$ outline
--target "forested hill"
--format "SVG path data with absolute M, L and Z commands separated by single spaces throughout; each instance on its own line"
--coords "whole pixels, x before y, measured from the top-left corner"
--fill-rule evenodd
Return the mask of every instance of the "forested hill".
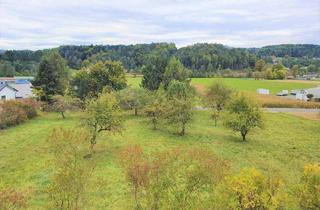
M 291 67 L 296 64 L 303 66 L 315 65 L 318 69 L 320 65 L 320 45 L 300 44 L 292 44 L 268 46 L 260 48 L 235 48 L 229 47 L 219 44 L 195 44 L 177 49 L 174 43 L 153 43 L 151 44 L 121 45 L 99 45 L 77 46 L 69 45 L 63 46 L 53 49 L 39 50 L 35 51 L 27 50 L 10 50 L 0 53 L 0 76 L 13 74 L 18 75 L 33 75 L 43 55 L 51 51 L 56 50 L 65 58 L 70 68 L 79 69 L 85 66 L 89 63 L 94 63 L 101 60 L 116 60 L 121 61 L 127 70 L 133 72 L 139 72 L 148 61 L 148 57 L 155 54 L 167 57 L 175 56 L 179 58 L 186 68 L 191 69 L 195 76 L 203 76 L 224 69 L 238 70 L 241 69 L 249 69 L 254 67 L 256 61 L 261 58 L 269 63 L 273 63 L 272 56 L 276 56 L 286 67 Z
M 249 50 L 259 56 L 267 56 L 274 55 L 278 57 L 283 57 L 287 56 L 294 57 L 301 57 L 320 58 L 320 45 L 304 44 L 284 44 L 282 45 L 277 45 L 267 46 L 260 48 L 250 48 Z

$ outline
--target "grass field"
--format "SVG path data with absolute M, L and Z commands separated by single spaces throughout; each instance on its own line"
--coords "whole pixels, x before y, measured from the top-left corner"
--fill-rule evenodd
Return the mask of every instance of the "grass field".
M 230 78 L 192 78 L 191 84 L 197 87 L 204 88 L 208 87 L 213 81 L 220 80 L 224 82 L 228 86 L 236 90 L 241 91 L 246 91 L 255 92 L 259 88 L 265 88 L 270 90 L 273 95 L 282 90 L 302 89 L 314 87 L 320 84 L 320 82 L 306 81 L 292 81 L 286 80 L 282 81 L 276 80 L 256 80 L 252 79 Z M 134 77 L 127 77 L 128 84 L 138 88 L 141 82 L 141 77 L 132 78 Z
M 233 172 L 238 172 L 241 167 L 255 167 L 261 170 L 271 168 L 279 170 L 289 186 L 298 182 L 303 166 L 307 163 L 320 162 L 320 123 L 285 114 L 265 114 L 266 123 L 263 130 L 258 129 L 248 135 L 248 142 L 241 142 L 240 136 L 220 126 L 214 127 L 207 111 L 196 111 L 194 120 L 187 131 L 187 136 L 181 137 L 176 135 L 163 128 L 157 131 L 152 130 L 146 118 L 141 116 L 135 117 L 128 114 L 125 124 L 125 129 L 122 135 L 111 136 L 107 134 L 103 134 L 99 137 L 95 155 L 97 166 L 94 173 L 94 181 L 98 188 L 90 194 L 89 202 L 92 209 L 133 209 L 130 190 L 124 179 L 124 175 L 116 160 L 117 151 L 128 144 L 140 144 L 145 151 L 149 153 L 176 148 L 207 148 L 219 156 L 229 161 Z M 44 209 L 47 197 L 44 190 L 48 185 L 52 170 L 50 163 L 51 154 L 48 147 L 47 138 L 54 127 L 70 128 L 79 126 L 80 118 L 80 113 L 68 113 L 65 120 L 61 119 L 59 114 L 43 114 L 35 119 L 14 128 L 0 131 L 0 185 L 9 186 L 21 189 L 30 187 L 32 191 L 29 209 Z

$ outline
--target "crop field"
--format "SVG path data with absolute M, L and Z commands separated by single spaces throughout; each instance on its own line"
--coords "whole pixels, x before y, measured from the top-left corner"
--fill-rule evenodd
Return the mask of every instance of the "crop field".
M 304 81 L 286 80 L 280 81 L 282 80 L 256 80 L 252 79 L 230 78 L 192 78 L 190 83 L 198 89 L 204 90 L 214 81 L 220 80 L 228 86 L 236 90 L 240 91 L 244 91 L 255 92 L 258 88 L 262 88 L 269 89 L 273 95 L 282 90 L 302 89 L 311 88 L 320 85 L 320 82 L 310 81 Z M 128 77 L 127 80 L 129 85 L 131 85 L 134 87 L 139 87 L 142 77 Z
M 111 135 L 107 133 L 101 133 L 97 140 L 96 152 L 93 157 L 97 161 L 88 205 L 95 209 L 134 209 L 130 188 L 125 180 L 125 175 L 118 164 L 117 155 L 119 150 L 128 145 L 140 145 L 148 153 L 178 148 L 206 148 L 212 151 L 218 156 L 228 161 L 231 167 L 231 173 L 237 173 L 241 168 L 254 167 L 262 171 L 266 171 L 270 169 L 278 170 L 288 186 L 290 191 L 294 189 L 294 184 L 298 182 L 305 164 L 320 161 L 320 146 L 319 142 L 320 130 L 320 124 L 313 121 L 294 116 L 283 114 L 264 113 L 265 122 L 264 129 L 257 129 L 248 134 L 248 142 L 242 142 L 238 134 L 226 129 L 220 124 L 215 128 L 208 111 L 194 111 L 194 121 L 188 127 L 186 136 L 182 137 L 175 134 L 163 124 L 158 131 L 152 130 L 151 126 L 146 117 L 142 116 L 133 116 L 131 112 L 126 114 L 126 119 L 124 127 L 124 132 L 120 135 Z M 63 119 L 56 113 L 42 113 L 39 117 L 24 124 L 0 132 L 0 185 L 9 186 L 19 189 L 30 189 L 30 196 L 29 209 L 44 209 L 47 202 L 46 189 L 53 173 L 50 162 L 52 155 L 47 140 L 52 130 L 59 127 L 68 128 L 79 127 L 81 120 L 81 113 L 66 113 L 67 118 Z M 289 192 L 289 197 L 292 201 L 293 208 L 297 205 Z

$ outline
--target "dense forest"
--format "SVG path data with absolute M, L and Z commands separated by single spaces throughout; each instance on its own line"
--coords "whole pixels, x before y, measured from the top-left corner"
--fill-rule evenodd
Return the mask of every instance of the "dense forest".
M 168 57 L 177 56 L 186 68 L 191 70 L 193 76 L 209 76 L 224 69 L 237 70 L 248 70 L 253 69 L 257 60 L 262 59 L 267 63 L 280 62 L 285 66 L 290 68 L 294 65 L 298 65 L 302 67 L 312 66 L 315 71 L 319 71 L 320 65 L 320 45 L 298 44 L 296 45 L 292 44 L 268 46 L 260 48 L 233 48 L 218 44 L 196 44 L 184 47 L 178 49 L 173 43 L 153 43 L 151 44 L 121 45 L 99 45 L 77 46 L 67 45 L 52 49 L 40 50 L 35 51 L 27 50 L 9 50 L 0 52 L 0 76 L 21 75 L 34 75 L 41 59 L 44 54 L 51 51 L 58 51 L 62 57 L 66 60 L 69 67 L 73 69 L 79 69 L 91 63 L 95 63 L 99 61 L 112 60 L 121 61 L 128 72 L 135 72 L 140 73 L 147 64 L 150 56 L 161 53 Z

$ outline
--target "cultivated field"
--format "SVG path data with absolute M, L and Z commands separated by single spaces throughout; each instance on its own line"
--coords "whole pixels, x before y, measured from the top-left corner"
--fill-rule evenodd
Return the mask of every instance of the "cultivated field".
M 222 81 L 226 85 L 234 90 L 242 92 L 257 100 L 263 107 L 275 107 L 282 108 L 280 107 L 293 108 L 320 108 L 320 103 L 316 102 L 309 102 L 301 101 L 290 99 L 283 97 L 277 97 L 276 94 L 282 90 L 305 89 L 320 86 L 320 82 L 316 81 L 310 81 L 288 80 L 262 80 L 231 78 L 192 78 L 191 83 L 196 89 L 198 93 L 203 94 L 205 93 L 207 87 L 215 81 Z M 127 77 L 128 84 L 134 87 L 140 87 L 142 76 L 138 77 Z M 258 88 L 263 88 L 271 90 L 271 95 L 260 95 L 255 93 Z
M 199 91 L 204 90 L 214 81 L 220 80 L 228 86 L 236 90 L 240 91 L 244 91 L 255 92 L 259 88 L 265 88 L 270 90 L 273 95 L 282 90 L 303 89 L 315 87 L 320 85 L 320 82 L 314 81 L 307 81 L 285 80 L 256 80 L 252 79 L 230 78 L 191 78 L 191 84 L 195 86 Z M 129 85 L 131 85 L 135 87 L 139 87 L 142 77 L 128 77 L 127 80 Z
M 99 136 L 95 156 L 98 165 L 95 170 L 93 184 L 89 199 L 90 206 L 94 209 L 134 209 L 130 188 L 125 180 L 125 175 L 117 161 L 117 154 L 119 150 L 127 145 L 138 144 L 148 153 L 167 150 L 174 148 L 206 148 L 212 151 L 220 157 L 227 160 L 231 167 L 231 173 L 236 173 L 243 167 L 253 167 L 265 171 L 272 169 L 278 170 L 286 181 L 289 192 L 289 199 L 292 206 L 291 209 L 296 209 L 296 204 L 293 196 L 294 185 L 298 182 L 305 164 L 320 161 L 320 146 L 319 142 L 320 130 L 320 124 L 310 120 L 284 114 L 265 114 L 265 129 L 257 129 L 248 135 L 248 142 L 242 142 L 240 136 L 224 128 L 219 123 L 218 127 L 214 127 L 208 111 L 196 111 L 194 120 L 190 125 L 186 136 L 181 137 L 168 131 L 163 125 L 159 131 L 152 130 L 150 124 L 144 116 L 133 117 L 132 113 L 128 113 L 122 135 L 103 134 Z M 47 140 L 50 133 L 55 127 L 62 127 L 66 128 L 79 127 L 81 117 L 80 113 L 67 113 L 65 121 L 57 114 L 49 113 L 42 113 L 39 117 L 24 124 L 0 132 L 0 170 L 1 184 L 11 186 L 20 189 L 30 188 L 31 194 L 30 209 L 44 209 L 47 202 L 45 191 L 53 172 L 51 166 L 50 160 L 52 156 Z

